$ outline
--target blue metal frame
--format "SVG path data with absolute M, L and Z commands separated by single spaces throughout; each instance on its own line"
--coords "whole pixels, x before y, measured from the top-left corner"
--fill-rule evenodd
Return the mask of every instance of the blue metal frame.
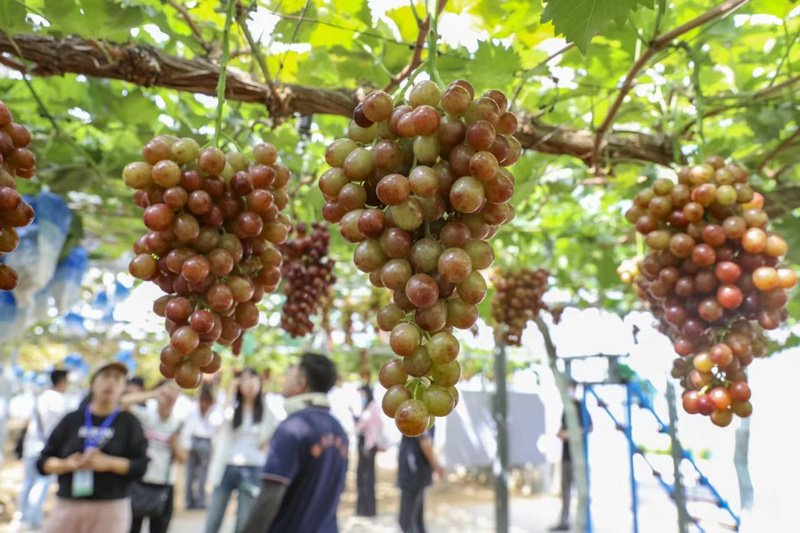
M 581 403 L 584 420 L 588 413 L 587 399 L 589 395 L 593 395 L 597 403 L 610 417 L 618 429 L 624 433 L 628 442 L 631 492 L 634 533 L 639 533 L 638 512 L 639 507 L 637 485 L 634 473 L 634 458 L 639 452 L 632 435 L 632 407 L 635 401 L 644 409 L 651 413 L 659 424 L 659 432 L 664 433 L 668 432 L 669 427 L 658 415 L 649 399 L 645 393 L 640 380 L 631 380 L 625 384 L 626 390 L 625 415 L 625 424 L 621 423 L 603 400 L 598 395 L 594 388 L 598 385 L 608 385 L 603 383 L 593 384 L 585 384 L 583 398 Z M 690 452 L 682 448 L 683 458 L 689 461 L 698 475 L 700 484 L 709 488 L 719 507 L 725 510 L 734 520 L 738 529 L 741 520 L 734 512 L 727 501 L 723 498 L 699 468 Z M 586 468 L 587 490 L 589 485 L 588 433 L 584 431 L 584 452 Z M 591 516 L 591 498 L 587 496 L 587 502 L 586 533 L 593 533 L 593 527 Z M 662 476 L 657 474 L 656 478 L 667 493 L 672 497 L 675 486 L 663 480 Z M 640 454 L 654 473 L 658 473 L 644 454 Z M 705 533 L 705 529 L 697 522 L 693 522 L 700 533 Z

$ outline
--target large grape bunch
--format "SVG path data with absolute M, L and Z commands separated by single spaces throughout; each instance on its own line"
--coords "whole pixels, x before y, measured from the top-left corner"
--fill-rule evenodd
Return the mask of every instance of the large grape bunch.
M 284 283 L 282 289 L 287 298 L 282 308 L 281 327 L 294 338 L 307 335 L 313 331 L 312 316 L 322 313 L 329 294 L 329 288 L 337 281 L 332 271 L 336 262 L 327 257 L 330 238 L 326 224 L 314 221 L 310 234 L 306 223 L 297 223 L 295 230 L 297 237 L 286 241 L 281 248 L 285 259 L 282 267 Z
M 134 277 L 156 283 L 166 294 L 154 302 L 154 311 L 164 319 L 171 343 L 161 351 L 161 374 L 187 389 L 198 386 L 204 373 L 215 373 L 221 366 L 220 356 L 211 348 L 216 343 L 233 346 L 234 354 L 241 348 L 243 331 L 258 324 L 259 317 L 257 305 L 265 293 L 275 292 L 281 278 L 282 255 L 275 246 L 286 240 L 292 223 L 281 212 L 287 205 L 287 185 L 291 176 L 289 169 L 276 162 L 279 154 L 271 144 L 263 143 L 253 147 L 253 162 L 239 152 L 224 152 L 216 148 L 202 149 L 194 139 L 159 135 L 145 145 L 142 152 L 144 161 L 129 163 L 122 173 L 127 186 L 135 189 L 134 202 L 144 209 L 144 222 L 149 231 L 136 241 L 129 270 Z
M 660 330 L 669 336 L 679 357 L 674 364 L 673 375 L 681 379 L 684 387 L 683 406 L 688 413 L 707 415 L 718 426 L 728 426 L 734 414 L 744 418 L 751 414 L 750 392 L 745 369 L 755 358 L 767 355 L 764 331 L 776 329 L 787 317 L 787 291 L 797 284 L 797 274 L 779 263 L 788 249 L 785 240 L 768 229 L 769 217 L 763 209 L 764 198 L 749 186 L 747 171 L 735 164 L 727 164 L 715 155 L 702 164 L 679 169 L 677 184 L 668 179 L 659 179 L 637 195 L 626 217 L 644 237 L 650 252 L 639 265 L 634 283 L 640 296 L 649 302 L 653 312 L 660 322 Z
M 16 187 L 16 178 L 29 179 L 36 174 L 36 162 L 34 154 L 28 148 L 31 141 L 31 135 L 25 127 L 15 122 L 6 104 L 0 101 L 0 257 L 15 250 L 19 242 L 19 238 L 16 228 L 25 227 L 34 220 L 34 212 L 31 206 L 23 200 Z M 17 286 L 19 279 L 14 269 L 4 264 L 0 264 L 0 291 L 10 291 Z
M 528 322 L 536 318 L 542 310 L 551 310 L 542 299 L 548 287 L 549 271 L 542 269 L 522 268 L 511 271 L 498 271 L 495 276 L 494 285 L 496 290 L 491 309 L 492 317 L 500 327 L 501 339 L 505 344 L 513 346 L 520 346 L 522 333 Z
M 409 103 L 395 106 L 391 97 L 383 91 L 373 91 L 355 110 L 347 138 L 336 140 L 327 149 L 326 160 L 332 168 L 322 175 L 318 184 L 326 200 L 322 215 L 331 223 L 338 223 L 344 240 L 358 244 L 353 256 L 356 267 L 369 275 L 372 285 L 393 291 L 393 302 L 380 309 L 377 319 L 380 328 L 390 333 L 390 348 L 401 358 L 388 361 L 380 371 L 380 382 L 387 388 L 382 407 L 405 436 L 421 435 L 436 419 L 451 412 L 459 397 L 454 387 L 460 378 L 459 344 L 452 330 L 471 328 L 478 318 L 478 304 L 486 297 L 487 283 L 480 271 L 491 266 L 495 254 L 487 240 L 496 233 L 498 226 L 512 221 L 514 210 L 508 203 L 514 192 L 514 176 L 505 168 L 516 163 L 522 148 L 513 136 L 518 120 L 508 109 L 507 97 L 493 89 L 476 98 L 471 83 L 458 79 L 443 91 L 432 81 L 419 82 L 409 90 Z

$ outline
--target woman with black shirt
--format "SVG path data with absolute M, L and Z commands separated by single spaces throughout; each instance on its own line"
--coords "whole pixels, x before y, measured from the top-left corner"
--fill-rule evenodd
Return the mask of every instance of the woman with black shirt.
M 49 518 L 45 533 L 127 533 L 131 526 L 131 506 L 129 495 L 131 482 L 144 476 L 147 466 L 147 443 L 141 425 L 133 414 L 119 410 L 119 401 L 125 389 L 127 369 L 121 362 L 110 362 L 99 367 L 92 378 L 89 399 L 78 410 L 66 415 L 52 433 L 37 464 L 39 471 L 44 475 L 57 474 L 59 485 L 56 504 Z

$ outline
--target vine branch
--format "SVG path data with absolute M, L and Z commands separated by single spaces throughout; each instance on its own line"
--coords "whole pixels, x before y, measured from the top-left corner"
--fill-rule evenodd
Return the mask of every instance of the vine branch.
M 544 66 L 552 60 L 574 48 L 575 44 L 574 43 L 569 43 L 565 46 L 552 54 L 541 62 L 522 73 L 522 79 L 514 92 L 513 96 L 509 105 L 511 108 L 516 102 L 522 89 L 527 81 L 526 76 L 534 72 Z
M 772 150 L 767 154 L 759 165 L 756 172 L 760 173 L 763 172 L 768 163 L 777 155 L 782 151 L 794 144 L 800 137 L 800 126 L 792 134 L 782 141 Z
M 272 85 L 272 80 L 267 63 L 262 53 L 259 45 L 254 39 L 246 23 L 249 13 L 247 10 L 242 9 L 241 15 L 238 19 L 238 25 L 249 46 L 248 52 L 251 53 L 260 69 L 264 79 L 264 83 L 271 87 Z
M 421 65 L 422 61 L 422 52 L 424 48 L 424 44 L 430 28 L 430 16 L 418 24 L 419 30 L 418 36 L 413 48 L 412 60 L 395 76 L 390 81 L 383 89 L 383 91 L 389 93 L 401 84 L 415 69 Z
M 191 30 L 193 34 L 207 54 L 212 50 L 212 46 L 202 35 L 199 28 L 184 5 L 179 3 L 177 0 L 167 0 L 167 3 L 179 12 L 182 16 Z
M 635 78 L 639 73 L 657 53 L 679 37 L 718 17 L 725 15 L 749 1 L 750 0 L 727 0 L 708 11 L 668 32 L 655 37 L 650 45 L 637 60 L 628 72 L 615 100 L 606 117 L 597 130 L 591 160 L 591 165 L 596 167 L 600 157 L 601 150 L 605 135 L 611 126 L 623 102 L 635 83 Z
M 215 96 L 221 70 L 220 66 L 204 58 L 184 59 L 167 54 L 152 45 L 106 42 L 105 47 L 112 61 L 90 41 L 75 37 L 59 39 L 50 36 L 21 34 L 14 37 L 20 51 L 14 49 L 8 36 L 0 32 L 0 51 L 30 62 L 29 74 L 44 77 L 69 73 L 98 78 L 115 79 L 145 87 L 154 87 Z M 285 83 L 276 92 L 243 71 L 228 66 L 226 73 L 225 96 L 227 100 L 265 105 L 272 117 L 288 117 L 294 114 L 351 116 L 359 100 L 360 90 L 349 88 L 323 88 Z M 545 153 L 570 155 L 588 163 L 592 150 L 593 134 L 588 131 L 542 123 L 531 113 L 519 112 L 519 129 L 515 134 L 523 148 Z M 672 146 L 666 137 L 640 133 L 625 135 L 611 133 L 606 136 L 606 150 L 611 158 L 623 157 L 668 166 L 673 162 Z
M 713 108 L 705 113 L 705 118 L 718 115 L 732 109 L 748 106 L 757 101 L 765 99 L 779 92 L 788 87 L 792 86 L 800 81 L 800 74 L 777 84 L 765 88 L 748 95 L 747 95 L 738 102 L 724 105 Z M 690 120 L 681 130 L 682 136 L 690 131 L 696 122 Z

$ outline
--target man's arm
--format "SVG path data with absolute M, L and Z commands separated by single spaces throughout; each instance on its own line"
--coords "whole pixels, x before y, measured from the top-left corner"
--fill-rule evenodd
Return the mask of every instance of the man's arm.
M 419 441 L 420 447 L 427 460 L 431 467 L 440 477 L 444 477 L 445 473 L 444 468 L 440 466 L 436 457 L 433 448 L 433 440 L 427 436 L 420 436 Z
M 261 491 L 253 507 L 242 533 L 263 533 L 269 530 L 278 514 L 282 502 L 288 488 L 285 484 L 272 480 L 263 480 L 261 486 Z

